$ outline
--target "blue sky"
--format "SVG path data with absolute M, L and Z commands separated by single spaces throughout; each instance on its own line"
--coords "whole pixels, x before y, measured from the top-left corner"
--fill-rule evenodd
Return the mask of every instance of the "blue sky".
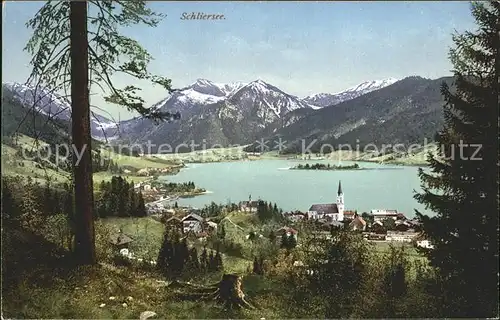
M 451 65 L 447 59 L 448 50 L 451 45 L 451 33 L 455 30 L 462 31 L 475 28 L 468 2 L 443 1 L 439 2 L 208 2 L 153 2 L 149 5 L 157 11 L 168 15 L 156 28 L 133 26 L 126 29 L 126 34 L 140 41 L 155 58 L 151 65 L 151 70 L 158 74 L 172 79 L 174 87 L 184 87 L 199 78 L 205 78 L 215 82 L 250 81 L 260 78 L 290 93 L 300 97 L 319 92 L 333 93 L 364 81 L 391 77 L 402 78 L 412 75 L 435 78 L 450 74 Z M 7 2 L 3 11 L 3 37 L 2 81 L 25 82 L 30 71 L 28 54 L 22 49 L 32 33 L 23 25 L 42 6 L 44 2 Z M 183 12 L 198 12 L 224 14 L 227 19 L 219 21 L 179 20 Z M 160 88 L 141 83 L 146 102 L 152 104 L 162 99 L 166 93 Z M 92 96 L 92 103 L 104 107 L 115 117 L 120 113 L 121 120 L 132 115 L 124 109 L 105 104 L 100 96 Z M 133 82 L 130 78 L 116 76 L 115 81 L 122 86 Z

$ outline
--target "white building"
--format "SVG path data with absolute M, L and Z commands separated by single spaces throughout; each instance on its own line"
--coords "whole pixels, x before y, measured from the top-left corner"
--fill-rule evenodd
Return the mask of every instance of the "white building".
M 194 213 L 191 213 L 183 218 L 182 220 L 183 228 L 183 232 L 186 233 L 192 232 L 197 233 L 202 231 L 203 227 L 203 223 L 204 219 L 200 216 Z
M 405 217 L 404 214 L 400 213 L 396 210 L 376 209 L 372 209 L 374 210 L 371 210 L 371 215 L 373 215 L 374 221 L 382 221 L 388 218 L 390 218 L 394 220 L 403 219 L 404 221 Z
M 429 249 L 433 249 L 434 247 L 434 246 L 429 240 L 423 239 L 422 240 L 418 240 L 416 243 L 418 247 L 426 248 Z
M 415 239 L 418 235 L 418 233 L 414 232 L 401 232 L 387 231 L 386 237 L 386 241 L 405 242 L 410 242 Z
M 341 185 L 341 182 L 339 181 L 336 203 L 328 204 L 313 204 L 309 209 L 307 213 L 309 219 L 323 219 L 331 221 L 344 221 L 344 196 Z
M 239 203 L 240 211 L 256 213 L 258 210 L 259 201 L 252 200 L 250 195 L 248 201 L 242 201 Z

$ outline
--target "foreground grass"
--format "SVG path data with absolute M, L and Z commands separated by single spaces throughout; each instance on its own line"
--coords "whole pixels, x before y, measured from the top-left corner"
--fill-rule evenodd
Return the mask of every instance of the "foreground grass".
M 145 218 L 119 218 L 101 219 L 96 222 L 96 243 L 100 264 L 92 267 L 77 268 L 65 267 L 64 256 L 50 251 L 58 251 L 57 247 L 49 244 L 41 236 L 33 238 L 23 233 L 3 232 L 2 239 L 3 258 L 2 263 L 2 272 L 3 315 L 8 318 L 42 318 L 137 319 L 143 311 L 154 311 L 160 319 L 179 319 L 268 318 L 272 319 L 289 318 L 317 318 L 325 316 L 320 309 L 316 310 L 312 305 L 298 305 L 305 297 L 300 296 L 303 292 L 283 278 L 274 275 L 260 276 L 250 274 L 246 271 L 253 262 L 241 258 L 223 255 L 224 273 L 236 273 L 242 276 L 243 283 L 242 287 L 249 302 L 257 308 L 249 310 L 225 310 L 214 301 L 190 300 L 181 297 L 176 289 L 169 287 L 170 282 L 153 269 L 138 265 L 124 266 L 116 266 L 100 254 L 107 245 L 107 236 L 114 230 L 121 228 L 135 240 L 131 247 L 132 251 L 146 248 L 151 245 L 158 249 L 164 226 L 150 217 Z M 212 273 L 203 275 L 193 274 L 185 279 L 196 285 L 205 285 L 217 282 L 221 278 L 222 273 Z M 388 246 L 380 246 L 381 253 L 387 252 Z M 252 221 L 246 216 L 240 223 Z
M 258 308 L 254 310 L 229 311 L 212 301 L 191 301 L 179 299 L 176 292 L 168 287 L 169 282 L 155 274 L 124 267 L 114 267 L 104 264 L 95 267 L 78 269 L 63 276 L 44 271 L 45 276 L 52 277 L 51 283 L 40 286 L 26 284 L 18 289 L 18 300 L 10 299 L 3 309 L 4 316 L 11 318 L 41 319 L 46 318 L 91 319 L 138 319 L 141 313 L 145 311 L 152 311 L 158 314 L 155 318 L 166 319 L 210 319 L 233 318 L 277 318 L 289 316 L 286 312 L 286 306 L 283 300 L 279 297 L 276 286 L 272 285 L 271 281 L 259 276 L 246 276 L 243 280 L 243 285 L 249 301 Z M 214 275 L 214 278 L 219 279 L 221 275 Z

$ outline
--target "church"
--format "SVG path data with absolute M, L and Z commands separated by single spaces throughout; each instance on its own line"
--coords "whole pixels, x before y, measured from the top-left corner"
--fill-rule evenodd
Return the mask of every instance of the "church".
M 326 204 L 313 204 L 309 209 L 307 213 L 309 219 L 321 220 L 338 221 L 344 221 L 344 195 L 342 189 L 341 183 L 339 180 L 338 189 L 336 203 Z

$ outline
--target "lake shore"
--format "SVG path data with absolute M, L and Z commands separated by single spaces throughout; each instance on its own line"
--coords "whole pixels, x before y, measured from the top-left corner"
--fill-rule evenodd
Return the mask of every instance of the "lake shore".
M 369 211 L 373 209 L 382 208 L 396 209 L 410 215 L 416 209 L 423 212 L 427 211 L 414 200 L 414 190 L 419 190 L 420 182 L 418 176 L 417 167 L 373 163 L 359 164 L 364 170 L 338 170 L 327 172 L 320 170 L 296 170 L 290 171 L 289 168 L 295 164 L 287 160 L 274 158 L 258 161 L 237 161 L 221 163 L 196 164 L 188 165 L 186 170 L 182 170 L 177 175 L 165 177 L 168 182 L 181 183 L 187 181 L 192 181 L 211 192 L 179 200 L 179 205 L 201 208 L 212 201 L 216 203 L 238 202 L 248 199 L 250 194 L 254 200 L 260 198 L 277 203 L 284 210 L 290 211 L 297 210 L 306 211 L 313 203 L 330 203 L 336 201 L 334 196 L 340 179 L 349 202 L 345 204 L 347 209 L 355 208 L 359 211 Z

